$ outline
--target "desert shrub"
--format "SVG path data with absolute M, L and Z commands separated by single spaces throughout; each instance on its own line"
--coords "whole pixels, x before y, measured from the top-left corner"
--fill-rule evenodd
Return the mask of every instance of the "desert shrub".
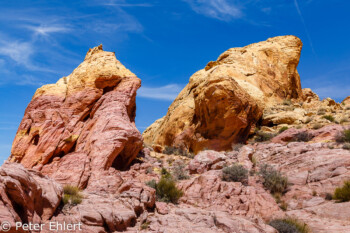
M 187 151 L 183 149 L 171 146 L 166 146 L 164 150 L 163 151 L 164 154 L 171 155 L 177 155 L 184 156 L 190 158 L 194 158 L 194 154 Z
M 153 179 L 151 180 L 147 182 L 146 181 L 146 185 L 154 189 L 156 189 L 157 182 L 155 182 L 157 181 Z
M 284 176 L 278 171 L 271 166 L 266 164 L 264 164 L 260 167 L 260 171 L 259 173 L 262 177 L 264 181 L 263 182 L 264 187 L 268 189 L 271 193 L 284 193 L 286 190 L 288 186 L 288 181 L 287 177 Z
M 63 199 L 62 199 L 64 204 L 67 205 L 65 204 L 77 205 L 81 203 L 82 201 L 83 195 L 82 197 L 81 191 L 78 187 L 70 185 L 65 185 L 63 189 L 64 192 Z
M 315 130 L 319 129 L 323 127 L 322 124 L 318 123 L 314 124 L 312 128 Z
M 284 201 L 282 201 L 279 207 L 284 211 L 287 211 L 288 207 L 288 204 Z
M 176 187 L 176 183 L 174 179 L 171 175 L 166 169 L 162 169 L 162 176 L 158 183 L 154 180 L 153 180 L 146 182 L 146 185 L 156 190 L 156 196 L 158 201 L 166 202 L 170 202 L 176 204 L 183 194 L 183 192 Z
M 275 134 L 259 131 L 257 131 L 255 137 L 255 141 L 258 142 L 262 142 L 271 140 L 275 135 Z
M 279 133 L 281 133 L 289 129 L 287 126 L 285 126 L 279 129 Z
M 242 165 L 236 164 L 229 167 L 223 168 L 222 171 L 222 178 L 224 181 L 233 182 L 240 182 L 246 184 L 248 181 L 248 171 L 249 170 L 245 169 Z
M 337 142 L 350 142 L 350 129 L 346 129 L 342 131 L 337 134 L 336 139 Z
M 170 202 L 176 204 L 183 194 L 183 192 L 176 187 L 176 184 L 173 178 L 169 177 L 162 177 L 159 181 L 156 186 L 156 191 L 157 199 L 160 201 L 166 202 Z
M 311 134 L 305 131 L 301 132 L 299 132 L 299 133 L 295 135 L 294 140 L 300 142 L 306 142 L 310 141 L 313 137 Z
M 280 233 L 308 233 L 310 232 L 309 228 L 306 224 L 299 221 L 295 219 L 288 218 L 284 219 L 277 219 L 273 220 L 268 224 L 273 227 Z
M 325 115 L 326 113 L 326 109 L 322 108 L 320 108 L 317 113 L 319 115 Z
M 332 194 L 330 193 L 326 193 L 325 199 L 328 200 L 332 200 L 333 198 Z
M 346 150 L 350 150 L 350 143 L 345 143 L 342 148 Z
M 335 120 L 335 118 L 331 115 L 325 115 L 321 118 L 323 118 L 331 122 L 334 122 Z
M 350 181 L 345 181 L 343 186 L 341 187 L 336 188 L 336 190 L 334 192 L 333 199 L 338 200 L 340 202 L 345 202 L 350 201 Z
M 282 104 L 288 106 L 292 105 L 292 101 L 290 99 L 286 99 L 284 100 L 283 100 Z
M 184 180 L 189 179 L 189 175 L 187 173 L 186 168 L 185 170 L 186 165 L 182 162 L 178 161 L 178 163 L 177 161 L 173 167 L 172 172 L 173 177 L 177 180 Z
M 317 196 L 317 191 L 315 190 L 312 191 L 312 196 Z
M 144 230 L 148 229 L 148 228 L 150 224 L 149 222 L 146 222 L 142 223 L 140 227 L 142 229 L 140 230 Z

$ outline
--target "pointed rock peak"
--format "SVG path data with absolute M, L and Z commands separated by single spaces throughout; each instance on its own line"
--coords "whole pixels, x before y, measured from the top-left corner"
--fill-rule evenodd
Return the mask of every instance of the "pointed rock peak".
M 103 46 L 101 43 L 100 45 L 93 48 L 92 49 L 90 48 L 86 55 L 85 59 L 83 60 L 86 60 L 93 56 L 95 54 L 103 51 Z

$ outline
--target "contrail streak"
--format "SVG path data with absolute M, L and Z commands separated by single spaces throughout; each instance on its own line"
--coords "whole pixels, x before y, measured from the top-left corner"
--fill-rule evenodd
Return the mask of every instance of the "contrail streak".
M 307 37 L 309 41 L 309 43 L 311 47 L 312 51 L 316 58 L 317 58 L 317 55 L 314 48 L 312 40 L 306 25 L 305 20 L 299 7 L 299 5 L 297 1 L 298 0 L 294 0 L 294 4 L 299 15 L 304 27 Z

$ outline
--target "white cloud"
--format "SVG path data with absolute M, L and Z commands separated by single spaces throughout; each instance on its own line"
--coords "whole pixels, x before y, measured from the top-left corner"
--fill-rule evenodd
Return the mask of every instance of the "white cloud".
M 12 41 L 0 41 L 0 55 L 2 55 L 10 58 L 17 63 L 25 65 L 27 68 L 31 68 L 30 59 L 31 56 L 34 52 L 33 48 L 31 43 L 27 42 L 22 42 L 16 41 L 10 42 Z
M 26 26 L 26 28 L 34 32 L 35 35 L 46 36 L 53 33 L 61 33 L 68 32 L 70 29 L 66 27 L 58 25 L 42 25 L 38 26 Z
M 236 18 L 240 18 L 244 16 L 240 8 L 235 4 L 229 2 L 229 0 L 182 0 L 186 2 L 187 2 L 194 11 L 199 14 L 204 15 L 208 17 L 215 18 L 219 20 L 225 21 L 229 21 Z
M 176 84 L 170 84 L 165 86 L 159 87 L 141 87 L 138 91 L 137 96 L 140 97 L 154 99 L 170 101 L 173 101 L 177 96 L 183 88 L 183 86 Z

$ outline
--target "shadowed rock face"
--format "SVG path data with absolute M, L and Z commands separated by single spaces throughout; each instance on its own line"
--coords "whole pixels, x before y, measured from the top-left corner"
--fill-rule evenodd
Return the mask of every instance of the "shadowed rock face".
M 269 39 L 266 41 L 254 44 L 241 48 L 232 48 L 223 53 L 216 61 L 208 63 L 205 69 L 196 72 L 190 79 L 189 83 L 181 92 L 169 108 L 167 115 L 153 124 L 143 133 L 145 143 L 180 147 L 184 149 L 196 152 L 205 149 L 224 150 L 231 149 L 232 143 L 245 141 L 249 133 L 261 116 L 264 108 L 280 102 L 284 99 L 302 99 L 303 95 L 300 83 L 300 78 L 296 69 L 299 61 L 302 44 L 299 38 L 292 36 L 283 36 Z
M 28 106 L 15 138 L 9 160 L 23 164 L 27 168 L 34 168 L 53 177 L 61 183 L 72 183 L 85 188 L 92 174 L 97 174 L 112 167 L 119 169 L 125 169 L 138 153 L 142 146 L 142 138 L 134 123 L 136 106 L 135 102 L 136 92 L 141 84 L 140 80 L 120 63 L 112 52 L 104 52 L 101 45 L 89 50 L 84 61 L 69 76 L 61 78 L 56 84 L 45 85 L 37 90 L 32 100 Z

